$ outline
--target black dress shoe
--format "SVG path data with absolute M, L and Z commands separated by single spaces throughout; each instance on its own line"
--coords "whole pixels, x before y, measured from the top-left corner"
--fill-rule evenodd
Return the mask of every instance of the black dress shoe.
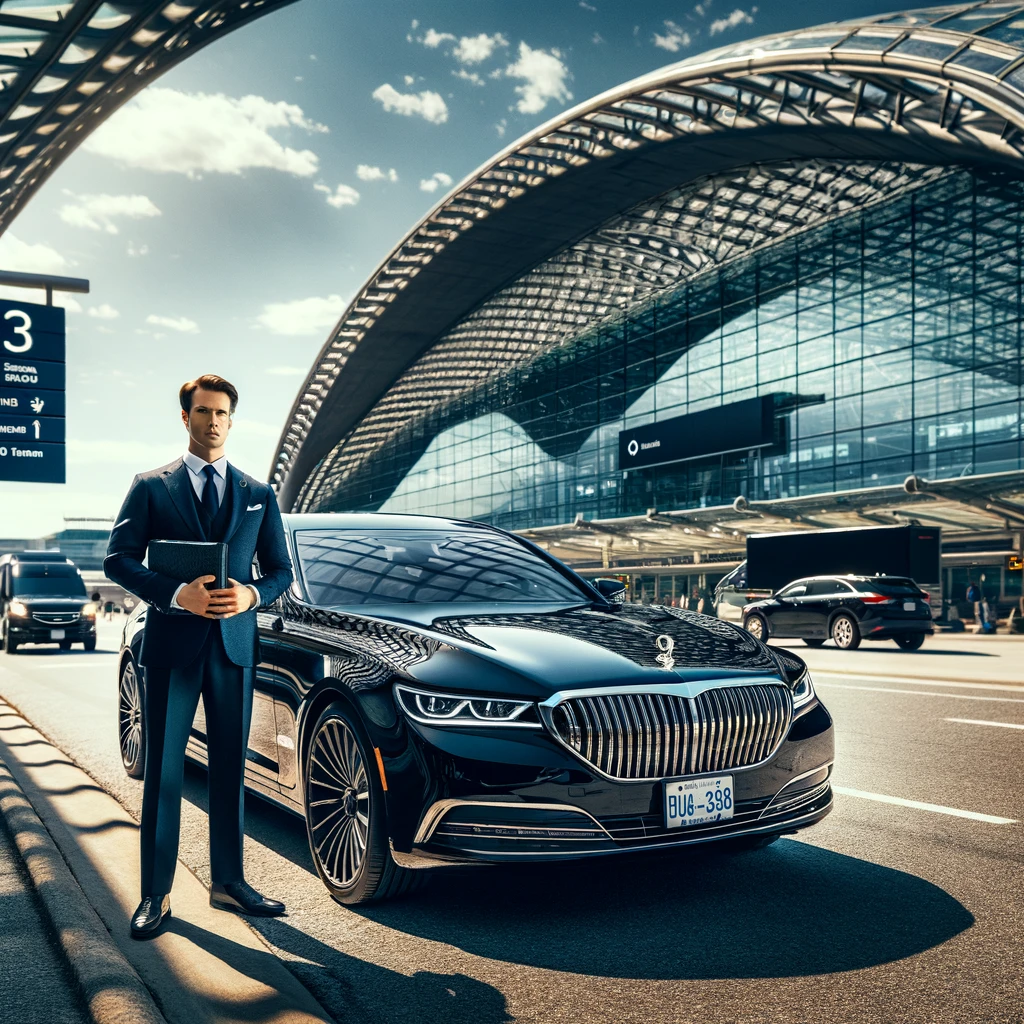
M 286 909 L 284 903 L 266 898 L 247 883 L 242 881 L 236 883 L 211 885 L 210 896 L 210 905 L 218 909 L 227 910 L 246 915 L 268 917 L 283 915 Z
M 171 907 L 168 895 L 145 897 L 141 902 L 131 920 L 130 931 L 133 939 L 149 939 L 154 937 L 160 930 L 166 919 L 171 916 Z

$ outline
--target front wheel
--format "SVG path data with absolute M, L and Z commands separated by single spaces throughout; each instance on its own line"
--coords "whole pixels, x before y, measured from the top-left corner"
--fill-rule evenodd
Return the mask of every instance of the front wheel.
M 16 653 L 18 647 L 17 642 L 13 641 L 9 633 L 9 625 L 6 617 L 3 622 L 2 629 L 0 629 L 0 645 L 4 651 L 10 654 Z
M 72 648 L 72 641 L 69 640 L 59 641 L 59 649 L 62 651 L 70 651 Z
M 318 873 L 334 900 L 346 905 L 363 904 L 397 896 L 412 887 L 422 873 L 398 867 L 390 853 L 384 792 L 373 750 L 360 720 L 344 703 L 336 702 L 322 712 L 312 730 L 305 761 L 305 813 L 310 850 Z
M 97 640 L 94 636 L 85 640 L 83 644 L 84 650 L 88 652 L 92 652 L 96 650 L 97 644 Z
M 831 637 L 838 648 L 845 650 L 853 650 L 860 646 L 861 636 L 857 621 L 848 614 L 840 614 L 833 621 L 831 628 Z
M 129 658 L 122 669 L 119 684 L 118 719 L 118 734 L 123 767 L 128 777 L 140 779 L 144 776 L 146 753 L 146 741 L 144 711 L 145 696 L 138 669 Z
M 895 642 L 902 650 L 913 651 L 920 649 L 924 642 L 926 635 L 922 633 L 910 634 L 894 637 Z
M 763 642 L 767 640 L 769 633 L 767 622 L 760 614 L 754 613 L 748 616 L 744 625 L 747 631 L 754 637 Z

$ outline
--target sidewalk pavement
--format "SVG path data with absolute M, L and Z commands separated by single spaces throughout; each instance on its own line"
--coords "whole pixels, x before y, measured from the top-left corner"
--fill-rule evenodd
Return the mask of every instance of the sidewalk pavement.
M 82 999 L 76 1008 L 74 988 L 65 984 L 60 958 L 33 957 L 36 972 L 47 972 L 49 992 L 39 995 L 37 985 L 24 985 L 25 1000 L 42 1005 L 42 998 L 67 998 L 71 1014 L 13 1015 L 15 1021 L 45 1020 L 49 1024 L 92 1020 L 98 1024 L 251 1024 L 334 1024 L 333 1020 L 241 917 L 210 908 L 207 888 L 179 861 L 171 897 L 173 916 L 163 932 L 153 940 L 137 943 L 128 936 L 128 920 L 139 899 L 137 822 L 118 803 L 9 705 L 0 699 L 0 814 L 27 869 L 44 913 L 33 918 L 24 911 L 33 893 L 26 892 L 25 877 L 14 871 L 0 874 L 0 894 L 6 907 L 6 886 L 20 894 L 24 937 L 14 941 L 54 951 L 53 945 L 41 946 L 40 916 L 46 920 Z M 9 1010 L 8 993 L 23 986 L 21 981 L 5 987 L 3 1009 Z M 0 960 L 6 965 L 6 934 L 0 936 Z M 3 913 L 4 933 L 8 932 L 8 915 Z

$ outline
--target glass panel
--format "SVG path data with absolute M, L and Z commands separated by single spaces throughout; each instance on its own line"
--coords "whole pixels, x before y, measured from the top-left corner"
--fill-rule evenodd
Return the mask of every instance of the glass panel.
M 977 47 L 970 47 L 956 56 L 951 62 L 954 66 L 960 66 L 987 74 L 995 75 L 1005 67 L 1011 60 L 1015 60 L 1016 56 L 1005 56 L 987 52 Z
M 940 61 L 944 60 L 960 45 L 960 41 L 939 41 L 917 37 L 910 37 L 897 45 L 891 52 L 903 56 L 911 56 Z

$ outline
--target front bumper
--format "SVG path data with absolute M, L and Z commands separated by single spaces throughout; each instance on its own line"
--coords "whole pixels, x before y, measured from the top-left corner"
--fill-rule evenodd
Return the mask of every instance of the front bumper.
M 834 753 L 832 721 L 823 705 L 815 701 L 793 721 L 788 735 L 769 762 L 715 774 L 733 774 L 735 799 L 734 817 L 726 822 L 667 829 L 663 809 L 665 781 L 614 781 L 594 774 L 588 766 L 535 732 L 516 743 L 507 732 L 488 746 L 488 763 L 464 756 L 475 751 L 470 736 L 437 729 L 410 730 L 416 757 L 433 783 L 418 791 L 428 795 L 415 821 L 402 822 L 389 805 L 393 855 L 399 864 L 411 868 L 470 862 L 547 861 L 680 847 L 748 835 L 795 832 L 818 822 L 832 810 L 831 772 Z M 549 757 L 535 757 L 546 749 Z
M 95 622 L 91 620 L 68 625 L 45 625 L 34 622 L 28 619 L 20 621 L 11 617 L 8 621 L 8 636 L 18 644 L 27 643 L 39 644 L 60 643 L 62 638 L 53 638 L 54 630 L 60 630 L 64 632 L 63 642 L 80 643 L 97 638 Z

